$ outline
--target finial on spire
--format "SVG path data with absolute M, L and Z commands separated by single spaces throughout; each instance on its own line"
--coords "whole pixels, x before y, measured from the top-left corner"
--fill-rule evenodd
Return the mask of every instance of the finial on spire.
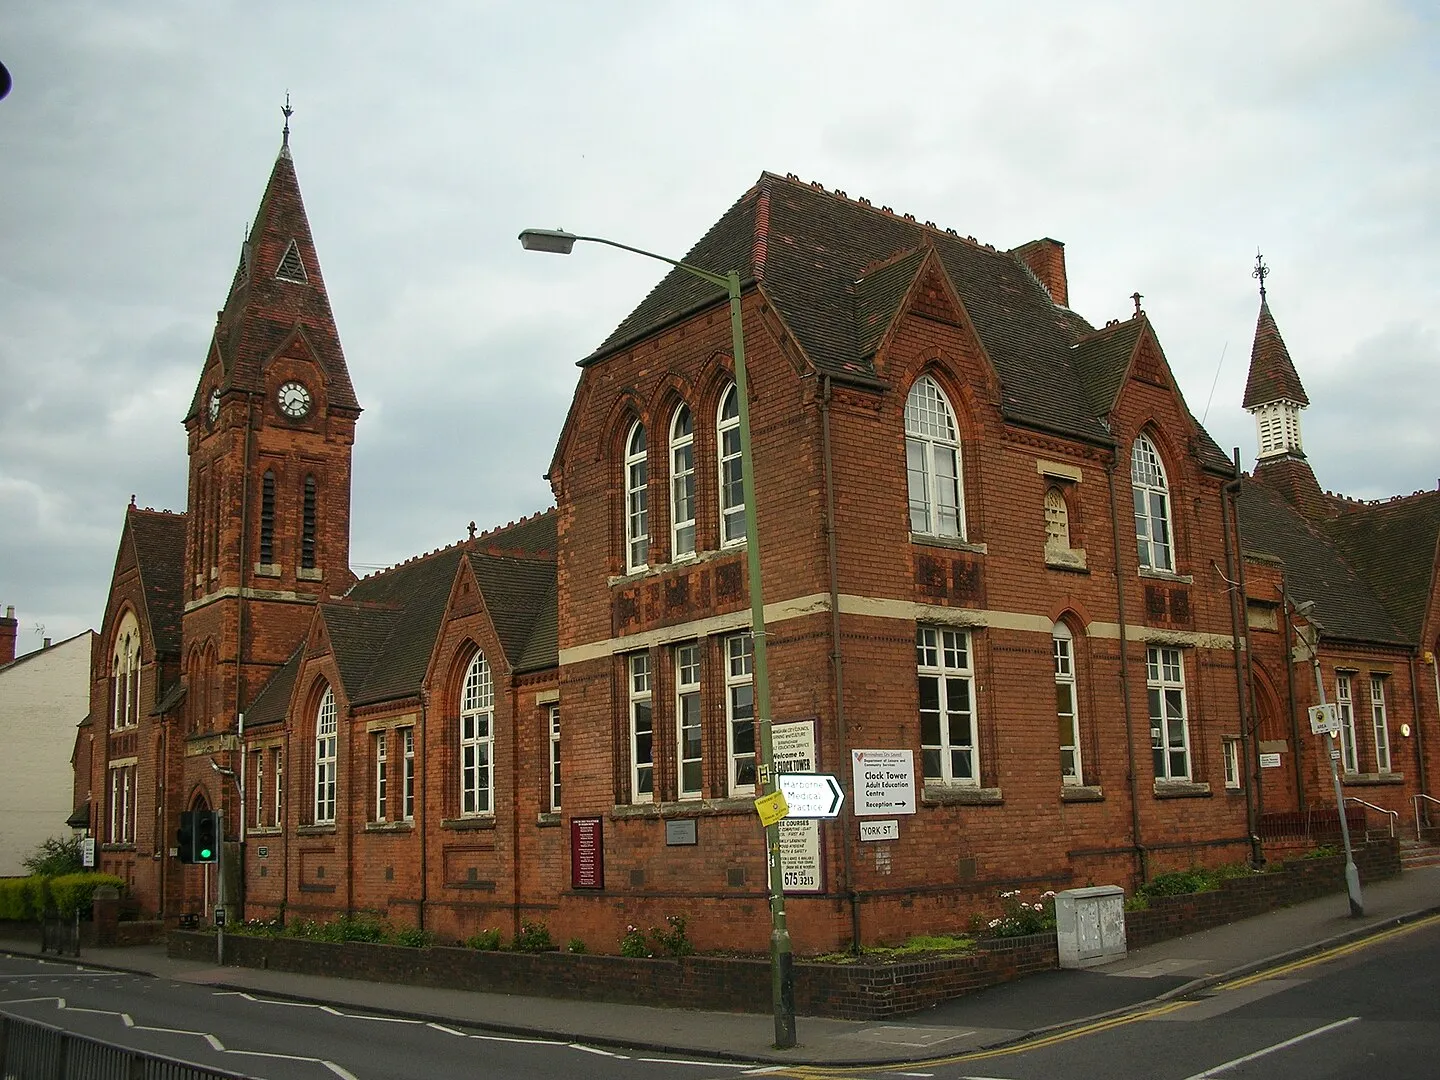
M 1142 315 L 1143 311 L 1141 307 L 1141 301 L 1144 295 L 1136 291 L 1130 295 L 1135 307 L 1134 316 L 1138 317 Z
M 1263 263 L 1263 259 L 1259 249 L 1257 246 L 1256 262 L 1256 266 L 1252 273 L 1252 277 L 1258 279 L 1260 286 L 1260 295 L 1263 303 L 1266 299 L 1265 278 L 1269 275 L 1270 271 L 1268 267 Z
M 469 539 L 473 540 L 475 538 L 477 531 L 477 526 L 476 522 L 472 520 L 468 525 Z
M 281 110 L 285 120 L 282 135 L 282 149 L 288 149 L 288 143 L 290 132 L 289 120 L 294 111 L 290 104 L 290 96 L 287 88 L 285 103 Z

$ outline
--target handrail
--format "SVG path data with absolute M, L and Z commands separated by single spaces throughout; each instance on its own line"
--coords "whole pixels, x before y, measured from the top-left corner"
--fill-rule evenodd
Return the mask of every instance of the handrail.
M 1413 798 L 1415 812 L 1416 828 L 1416 835 L 1417 841 L 1422 839 L 1420 820 L 1420 800 L 1424 799 L 1440 805 L 1440 800 L 1434 797 L 1424 793 L 1418 793 Z
M 1356 796 L 1346 796 L 1345 803 L 1353 802 L 1387 815 L 1390 817 L 1390 835 L 1392 839 L 1396 837 L 1399 812 L 1387 809 L 1368 802 Z

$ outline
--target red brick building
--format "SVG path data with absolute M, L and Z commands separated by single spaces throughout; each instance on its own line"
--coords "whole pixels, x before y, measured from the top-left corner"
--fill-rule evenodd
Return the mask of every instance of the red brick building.
M 359 416 L 286 141 L 248 238 L 189 409 L 190 499 L 184 515 L 128 510 L 95 674 L 87 771 L 76 776 L 106 868 L 125 875 L 144 905 L 172 919 L 215 903 L 214 872 L 178 863 L 170 849 L 181 810 L 217 806 L 226 812 L 228 895 L 250 917 L 320 917 L 365 910 L 454 939 L 535 919 L 595 950 L 613 950 L 625 928 L 684 913 L 698 945 L 761 950 L 769 924 L 764 843 L 753 803 L 758 772 L 744 518 L 728 307 L 721 293 L 676 270 L 587 358 L 550 468 L 557 507 L 356 582 L 348 569 L 350 454 Z M 913 760 L 913 812 L 894 815 L 883 840 L 861 840 L 852 795 L 838 821 L 787 826 L 790 929 L 800 952 L 968 926 L 1007 890 L 1137 881 L 1167 869 L 1250 858 L 1254 820 L 1323 796 L 1318 768 L 1296 768 L 1293 800 L 1251 754 L 1281 739 L 1305 696 L 1269 622 L 1290 557 L 1266 532 L 1311 537 L 1363 585 L 1364 531 L 1320 533 L 1270 492 L 1269 464 L 1245 482 L 1187 409 L 1145 313 L 1095 328 L 1068 307 L 1063 245 L 1045 238 L 1007 252 L 817 186 L 767 173 L 697 243 L 688 262 L 741 275 L 773 712 L 793 759 L 851 785 L 853 751 L 897 751 Z M 1396 658 L 1437 627 L 1434 599 L 1408 631 L 1379 584 L 1334 602 L 1378 604 L 1382 630 L 1343 654 L 1360 672 L 1378 648 L 1389 660 L 1391 719 L 1440 733 Z M 115 771 L 133 768 L 133 826 L 107 834 Z M 1227 506 L 1238 487 L 1248 595 L 1227 586 L 1240 562 Z M 1399 788 L 1377 771 L 1390 795 L 1422 790 L 1423 756 Z M 1341 618 L 1321 639 L 1322 658 L 1339 657 Z M 1422 586 L 1434 594 L 1434 527 Z

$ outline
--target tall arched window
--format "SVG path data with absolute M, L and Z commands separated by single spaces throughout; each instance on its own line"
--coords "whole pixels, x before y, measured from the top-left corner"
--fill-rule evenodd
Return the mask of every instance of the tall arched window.
M 492 813 L 493 710 L 494 696 L 491 670 L 483 653 L 477 653 L 470 663 L 463 682 L 460 706 L 459 740 L 460 762 L 460 816 L 474 816 Z
M 671 547 L 671 560 L 693 556 L 696 550 L 695 523 L 693 431 L 692 415 L 687 405 L 681 404 L 676 410 L 672 419 L 670 435 L 671 515 L 672 542 Z
M 1168 486 L 1162 460 L 1153 442 L 1143 433 L 1136 438 L 1132 451 L 1132 484 L 1138 555 L 1140 567 L 1170 572 L 1174 571 L 1173 542 Z
M 317 516 L 316 483 L 313 476 L 307 476 L 304 481 L 303 492 L 303 509 L 301 555 L 301 569 L 314 569 L 316 564 L 315 560 Z
M 626 571 L 634 571 L 645 567 L 648 563 L 649 544 L 648 523 L 648 469 L 646 436 L 643 424 L 636 422 L 631 428 L 626 443 L 625 471 L 626 513 Z
M 1063 785 L 1082 785 L 1083 778 L 1076 685 L 1076 670 L 1073 634 L 1065 622 L 1056 622 L 1052 634 L 1052 645 L 1056 701 L 1056 710 L 1062 779 Z
M 112 707 L 111 728 L 116 729 L 132 726 L 139 723 L 140 701 L 139 625 L 133 612 L 126 611 L 117 628 L 111 666 L 111 699 Z
M 732 383 L 723 394 L 717 416 L 717 438 L 721 544 L 728 547 L 745 541 L 745 511 L 737 387 Z
M 268 565 L 274 563 L 273 550 L 275 503 L 275 477 L 273 471 L 267 469 L 263 475 L 260 517 L 259 562 Z
M 932 378 L 924 376 L 916 381 L 906 400 L 905 421 L 910 528 L 912 533 L 963 538 L 965 532 L 958 431 L 953 412 L 942 390 Z
M 338 729 L 336 704 L 332 688 L 326 687 L 317 712 L 315 746 L 315 784 L 314 823 L 319 824 L 333 824 L 336 819 L 336 794 Z

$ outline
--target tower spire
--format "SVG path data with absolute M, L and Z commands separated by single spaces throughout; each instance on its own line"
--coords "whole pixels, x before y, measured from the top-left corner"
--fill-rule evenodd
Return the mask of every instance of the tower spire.
M 1270 272 L 1269 268 L 1265 265 L 1259 248 L 1257 246 L 1256 261 L 1256 266 L 1252 273 L 1252 277 L 1258 279 L 1260 295 L 1263 305 L 1266 300 L 1266 295 L 1265 280 L 1268 276 Z
M 282 147 L 281 152 L 282 156 L 289 157 L 289 142 L 290 130 L 289 121 L 294 112 L 290 104 L 290 96 L 287 88 L 285 102 L 281 110 L 284 117 L 284 126 L 282 132 Z

